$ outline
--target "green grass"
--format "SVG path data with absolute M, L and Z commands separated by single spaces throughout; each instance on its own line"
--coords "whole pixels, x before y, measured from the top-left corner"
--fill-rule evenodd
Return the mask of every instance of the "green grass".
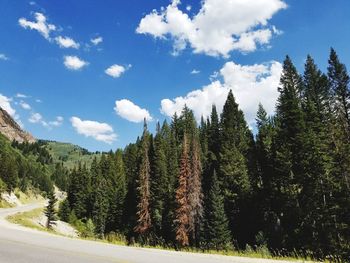
M 19 190 L 20 189 L 15 189 L 15 194 L 19 200 L 22 204 L 26 204 L 42 201 L 46 200 L 40 195 L 40 194 L 35 191 L 31 190 L 29 190 L 25 193 Z
M 32 211 L 18 213 L 14 215 L 9 216 L 6 218 L 9 222 L 20 225 L 26 227 L 42 231 L 53 233 L 53 231 L 34 223 L 33 220 L 37 218 L 42 214 L 43 210 L 43 208 L 36 208 L 38 209 L 30 210 Z
M 2 199 L 0 199 L 0 208 L 9 208 L 14 207 L 14 206 Z
M 44 147 L 48 150 L 51 155 L 55 164 L 63 161 L 66 168 L 71 169 L 77 166 L 79 162 L 85 164 L 89 167 L 95 157 L 99 158 L 102 154 L 91 153 L 84 149 L 76 145 L 68 143 L 57 142 L 49 141 L 45 141 L 46 143 Z

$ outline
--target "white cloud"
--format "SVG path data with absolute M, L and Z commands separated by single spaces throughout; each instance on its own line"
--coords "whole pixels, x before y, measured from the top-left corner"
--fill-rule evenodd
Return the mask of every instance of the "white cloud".
M 16 111 L 11 105 L 11 103 L 12 99 L 5 96 L 1 94 L 0 95 L 0 107 L 4 109 L 10 116 L 15 117 L 16 113 Z
M 18 93 L 14 96 L 16 96 L 16 98 L 28 98 L 28 95 L 20 93 Z
M 119 116 L 129 121 L 137 123 L 141 122 L 145 119 L 144 118 L 148 121 L 152 121 L 152 118 L 148 110 L 140 108 L 138 105 L 136 105 L 132 102 L 126 99 L 122 99 L 115 102 L 116 105 L 114 109 Z
M 4 60 L 5 61 L 10 59 L 4 54 L 0 53 L 0 60 Z
M 26 110 L 30 110 L 31 108 L 31 106 L 27 103 L 23 101 L 20 101 L 19 105 L 24 109 Z
M 268 44 L 273 35 L 279 35 L 277 30 L 274 26 L 270 26 L 268 22 L 277 12 L 288 7 L 282 0 L 203 0 L 201 8 L 198 13 L 192 17 L 187 13 L 179 9 L 180 0 L 174 0 L 171 4 L 159 11 L 154 10 L 142 18 L 136 30 L 138 34 L 149 34 L 156 38 L 166 39 L 169 35 L 173 42 L 174 54 L 176 54 L 190 45 L 193 49 L 195 53 L 204 53 L 208 55 L 228 57 L 231 51 L 236 50 L 243 52 L 250 52 L 256 50 L 257 44 L 260 45 Z
M 103 42 L 103 38 L 99 36 L 99 37 L 94 38 L 90 39 L 91 43 L 95 45 L 97 45 Z
M 201 72 L 199 70 L 195 69 L 194 68 L 191 72 L 191 74 L 195 75 L 193 74 L 198 74 Z
M 37 99 L 35 100 L 37 103 L 41 103 L 43 101 L 41 99 Z
M 114 78 L 118 78 L 119 77 L 126 71 L 131 68 L 131 67 L 130 63 L 129 65 L 125 67 L 120 65 L 114 64 L 105 70 L 105 73 L 110 76 Z
M 61 116 L 57 116 L 55 121 L 50 121 L 49 124 L 51 126 L 59 127 L 60 126 L 63 124 L 64 118 Z
M 39 113 L 32 113 L 29 119 L 27 120 L 31 123 L 41 123 L 43 119 L 41 114 Z
M 273 114 L 278 94 L 277 88 L 279 84 L 280 77 L 282 70 L 282 65 L 278 62 L 274 61 L 265 64 L 246 65 L 244 66 L 231 62 L 227 62 L 223 67 L 218 74 L 223 80 L 213 80 L 212 83 L 200 89 L 190 92 L 186 96 L 173 99 L 163 99 L 161 102 L 161 111 L 164 115 L 171 116 L 175 113 L 180 114 L 185 104 L 194 111 L 195 116 L 198 122 L 202 116 L 206 117 L 210 115 L 212 105 L 215 104 L 220 113 L 231 88 L 237 102 L 244 113 L 248 123 L 252 126 L 255 121 L 255 117 L 258 107 L 261 102 L 269 114 Z
M 36 30 L 37 31 L 45 38 L 49 40 L 50 40 L 50 35 L 51 31 L 55 31 L 56 30 L 56 26 L 47 22 L 47 19 L 44 14 L 37 12 L 35 14 L 35 21 L 30 21 L 25 18 L 20 18 L 18 21 L 20 26 L 21 26 L 26 29 Z
M 83 60 L 82 60 L 76 56 L 64 56 L 64 64 L 68 69 L 73 70 L 79 70 L 88 65 L 89 63 Z
M 55 39 L 58 45 L 62 48 L 70 48 L 79 49 L 80 45 L 79 43 L 75 42 L 72 38 L 59 36 L 55 38 Z
M 95 139 L 96 140 L 104 142 L 110 144 L 116 140 L 117 136 L 114 132 L 112 127 L 108 124 L 106 123 L 102 123 L 94 121 L 86 120 L 81 120 L 80 118 L 76 117 L 71 117 L 70 121 L 71 121 L 73 127 L 74 127 L 78 134 L 81 134 L 87 137 L 91 137 Z

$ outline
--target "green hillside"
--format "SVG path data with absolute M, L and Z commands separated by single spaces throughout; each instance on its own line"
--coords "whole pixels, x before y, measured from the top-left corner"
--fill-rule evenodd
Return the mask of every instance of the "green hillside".
M 78 165 L 78 163 L 85 164 L 90 168 L 92 161 L 96 156 L 99 160 L 101 153 L 98 152 L 92 153 L 85 149 L 79 146 L 70 143 L 66 143 L 51 141 L 46 141 L 42 140 L 44 141 L 40 141 L 43 145 L 43 146 L 50 154 L 54 163 L 63 163 L 64 167 L 71 169 Z

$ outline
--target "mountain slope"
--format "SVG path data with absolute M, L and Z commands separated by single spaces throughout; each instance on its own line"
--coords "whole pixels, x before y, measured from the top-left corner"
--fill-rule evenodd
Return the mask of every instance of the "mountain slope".
M 92 153 L 85 149 L 79 146 L 68 143 L 59 142 L 53 141 L 45 141 L 39 141 L 42 142 L 43 146 L 50 154 L 54 163 L 60 163 L 62 162 L 65 167 L 71 169 L 77 166 L 79 163 L 87 165 L 89 167 L 93 161 L 94 157 L 100 158 L 101 153 L 95 152 L 97 153 Z
M 0 107 L 0 133 L 2 134 L 6 137 L 11 141 L 15 140 L 21 143 L 24 142 L 34 143 L 36 140 L 32 135 L 25 131 L 21 129 L 21 128 L 16 122 L 5 110 Z

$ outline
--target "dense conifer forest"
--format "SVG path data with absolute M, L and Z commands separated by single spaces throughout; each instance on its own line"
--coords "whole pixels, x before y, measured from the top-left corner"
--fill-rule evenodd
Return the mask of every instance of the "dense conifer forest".
M 126 239 L 130 244 L 137 242 L 146 245 L 158 245 L 180 249 L 188 247 L 219 250 L 254 248 L 268 248 L 272 254 L 288 255 L 296 251 L 301 255 L 307 255 L 319 259 L 329 258 L 346 260 L 350 258 L 350 97 L 349 76 L 345 66 L 340 61 L 335 51 L 331 49 L 326 73 L 321 72 L 311 57 L 307 57 L 304 71 L 301 75 L 287 55 L 284 62 L 275 114 L 269 117 L 261 104 L 256 117 L 256 129 L 252 132 L 231 91 L 230 91 L 220 116 L 214 104 L 209 118 L 203 118 L 198 126 L 191 110 L 185 106 L 179 116 L 175 114 L 170 122 L 157 123 L 156 133 L 151 135 L 145 122 L 142 136 L 122 150 L 105 154 L 88 166 L 81 164 L 70 171 L 60 163 L 56 163 L 50 178 L 69 195 L 60 205 L 59 215 L 64 221 L 77 222 L 86 230 L 87 235 L 95 235 L 104 238 L 113 234 Z M 1 147 L 0 178 L 1 185 L 8 190 L 27 184 L 28 180 L 45 191 L 51 188 L 43 183 L 46 173 L 42 172 L 52 161 L 46 153 L 33 148 L 40 157 L 28 171 L 36 168 L 35 178 L 30 172 L 23 172 L 22 154 L 7 154 L 8 150 Z

